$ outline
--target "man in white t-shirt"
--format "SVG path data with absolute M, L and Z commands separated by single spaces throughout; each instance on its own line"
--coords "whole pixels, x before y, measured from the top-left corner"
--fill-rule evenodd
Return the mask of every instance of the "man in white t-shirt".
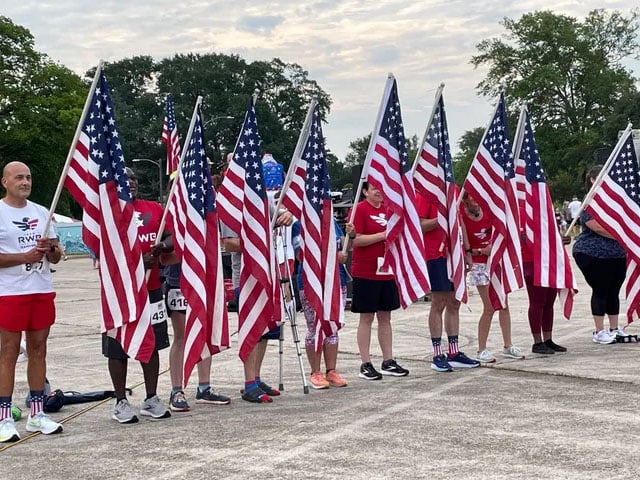
M 61 252 L 53 226 L 44 232 L 49 213 L 45 208 L 28 200 L 31 191 L 32 181 L 30 169 L 23 163 L 14 161 L 7 164 L 3 169 L 2 184 L 7 193 L 0 201 L 0 342 L 2 346 L 0 353 L 0 442 L 14 442 L 20 439 L 11 414 L 12 398 L 15 382 L 15 366 L 20 351 L 21 333 L 25 332 L 28 361 L 28 382 L 30 390 L 30 412 L 26 426 L 26 431 L 47 434 L 63 432 L 62 425 L 50 419 L 43 411 L 47 341 L 49 330 L 55 319 L 54 293 L 50 264 L 60 262 Z
M 574 196 L 572 200 L 568 205 L 568 208 L 571 216 L 571 220 L 575 219 L 578 215 L 581 206 L 581 202 L 579 201 L 577 197 Z

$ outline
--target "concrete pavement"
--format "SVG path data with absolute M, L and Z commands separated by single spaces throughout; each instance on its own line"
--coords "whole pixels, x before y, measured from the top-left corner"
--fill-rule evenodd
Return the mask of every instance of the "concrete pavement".
M 592 321 L 589 312 L 589 290 L 576 268 L 581 293 L 577 296 L 572 320 L 567 322 L 556 312 L 555 341 L 568 347 L 570 353 L 545 357 L 530 353 L 531 339 L 526 318 L 526 291 L 510 296 L 514 343 L 528 352 L 525 361 L 500 359 L 501 337 L 496 318 L 488 344 L 499 359 L 495 366 L 440 374 L 429 369 L 431 349 L 426 323 L 430 303 L 419 302 L 405 311 L 393 312 L 395 354 L 399 362 L 412 371 L 409 377 L 367 382 L 356 377 L 360 362 L 355 341 L 357 317 L 347 312 L 347 325 L 341 332 L 339 369 L 349 381 L 349 387 L 303 393 L 295 351 L 288 327 L 285 346 L 284 393 L 271 404 L 257 405 L 241 401 L 242 371 L 234 336 L 232 349 L 213 357 L 212 380 L 217 389 L 233 398 L 229 406 L 204 406 L 194 404 L 195 374 L 187 391 L 193 410 L 174 414 L 170 419 L 153 421 L 142 418 L 138 424 L 123 426 L 110 419 L 113 402 L 67 406 L 52 417 L 64 421 L 65 432 L 57 436 L 26 435 L 24 418 L 16 424 L 24 439 L 16 445 L 0 445 L 0 479 L 38 478 L 189 479 L 212 477 L 230 479 L 313 478 L 396 479 L 414 478 L 509 479 L 549 478 L 586 479 L 635 479 L 640 458 L 636 448 L 640 418 L 637 411 L 640 358 L 640 344 L 597 345 L 591 342 Z M 99 328 L 99 280 L 89 258 L 75 258 L 56 266 L 58 321 L 50 333 L 48 375 L 55 389 L 84 391 L 111 389 L 105 359 L 101 356 Z M 461 311 L 461 348 L 470 355 L 474 354 L 480 303 L 477 293 Z M 132 362 L 128 384 L 135 387 L 132 402 L 137 408 L 145 396 L 140 366 Z M 277 385 L 277 342 L 270 343 L 262 377 Z M 15 401 L 22 403 L 27 390 L 25 362 L 18 365 Z M 169 373 L 161 374 L 159 392 L 165 401 L 170 390 Z M 375 335 L 371 350 L 376 364 L 381 361 Z M 161 371 L 167 368 L 167 350 L 161 353 Z M 640 334 L 640 327 L 632 323 L 628 330 Z M 235 331 L 236 317 L 232 313 L 230 323 Z M 301 313 L 297 322 L 305 324 Z

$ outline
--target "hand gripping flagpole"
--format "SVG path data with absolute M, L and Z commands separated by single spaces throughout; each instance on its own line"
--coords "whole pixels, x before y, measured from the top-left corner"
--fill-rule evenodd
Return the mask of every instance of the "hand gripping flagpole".
M 384 109 L 390 94 L 395 79 L 391 71 L 388 75 L 383 95 L 374 127 L 372 131 L 370 141 L 359 181 L 358 187 L 355 192 L 356 198 L 354 198 L 348 223 L 353 223 L 360 193 L 364 182 L 368 175 L 368 171 L 375 142 L 375 138 L 380 130 L 380 125 L 384 113 Z M 349 242 L 349 237 L 347 234 L 347 241 L 345 241 L 342 247 L 342 253 L 347 253 Z
M 436 92 L 434 102 L 430 116 L 421 142 L 418 146 L 416 156 L 412 168 L 412 174 L 415 174 L 415 170 L 416 170 L 421 153 L 422 148 L 425 142 L 434 119 L 435 113 L 439 105 L 440 100 L 445 84 L 441 82 Z
M 100 60 L 97 66 L 93 81 L 90 87 L 81 116 L 79 121 L 63 168 L 61 174 L 60 179 L 58 184 L 49 210 L 49 214 L 45 226 L 43 235 L 47 236 L 54 213 L 58 203 L 73 156 L 76 150 L 76 146 L 82 130 L 88 111 L 90 108 L 92 99 L 102 71 L 103 60 Z
M 589 204 L 603 180 L 604 177 L 608 172 L 612 163 L 619 153 L 624 143 L 626 137 L 632 129 L 632 124 L 629 123 L 609 157 L 600 172 L 583 201 L 575 217 L 565 232 L 565 236 L 569 236 L 579 218 L 580 215 Z
M 288 169 L 284 184 L 279 196 L 275 209 L 275 213 L 271 219 L 271 227 L 273 230 L 283 200 L 286 194 L 289 189 L 294 176 L 297 165 L 306 145 L 307 140 L 312 121 L 313 113 L 317 104 L 317 97 L 314 96 L 311 102 L 301 131 Z

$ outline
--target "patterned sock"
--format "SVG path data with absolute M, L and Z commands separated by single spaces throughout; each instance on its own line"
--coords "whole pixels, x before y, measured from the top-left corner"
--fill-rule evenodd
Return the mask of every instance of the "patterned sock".
M 12 399 L 9 395 L 8 397 L 0 397 L 0 421 L 1 421 L 7 418 L 12 418 L 11 409 L 12 403 Z
M 454 356 L 459 352 L 458 341 L 458 335 L 454 335 L 452 336 L 448 336 L 448 346 L 449 354 L 450 356 Z
M 32 390 L 30 392 L 30 400 L 31 398 L 30 405 L 31 410 L 30 414 L 32 418 L 43 410 L 44 390 L 40 390 L 36 391 Z
M 198 389 L 200 393 L 204 393 L 206 390 L 210 388 L 210 382 L 202 382 L 198 384 Z
M 432 337 L 433 353 L 434 358 L 439 356 L 442 354 L 441 341 L 441 337 Z

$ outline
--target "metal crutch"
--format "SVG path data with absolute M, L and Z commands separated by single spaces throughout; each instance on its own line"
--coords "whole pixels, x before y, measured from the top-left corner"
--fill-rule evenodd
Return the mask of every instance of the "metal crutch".
M 303 387 L 303 394 L 309 394 L 309 388 L 304 369 L 302 354 L 296 319 L 296 305 L 295 296 L 292 283 L 292 273 L 289 268 L 289 262 L 286 254 L 288 245 L 287 242 L 287 233 L 284 229 L 287 227 L 276 227 L 274 230 L 274 245 L 279 232 L 282 239 L 282 244 L 284 255 L 284 270 L 285 276 L 281 275 L 279 264 L 276 270 L 286 317 L 289 322 L 291 327 L 293 340 L 295 345 Z M 284 390 L 283 377 L 283 361 L 284 329 L 281 327 L 279 341 L 279 389 Z M 286 288 L 289 290 L 290 300 L 287 300 Z

